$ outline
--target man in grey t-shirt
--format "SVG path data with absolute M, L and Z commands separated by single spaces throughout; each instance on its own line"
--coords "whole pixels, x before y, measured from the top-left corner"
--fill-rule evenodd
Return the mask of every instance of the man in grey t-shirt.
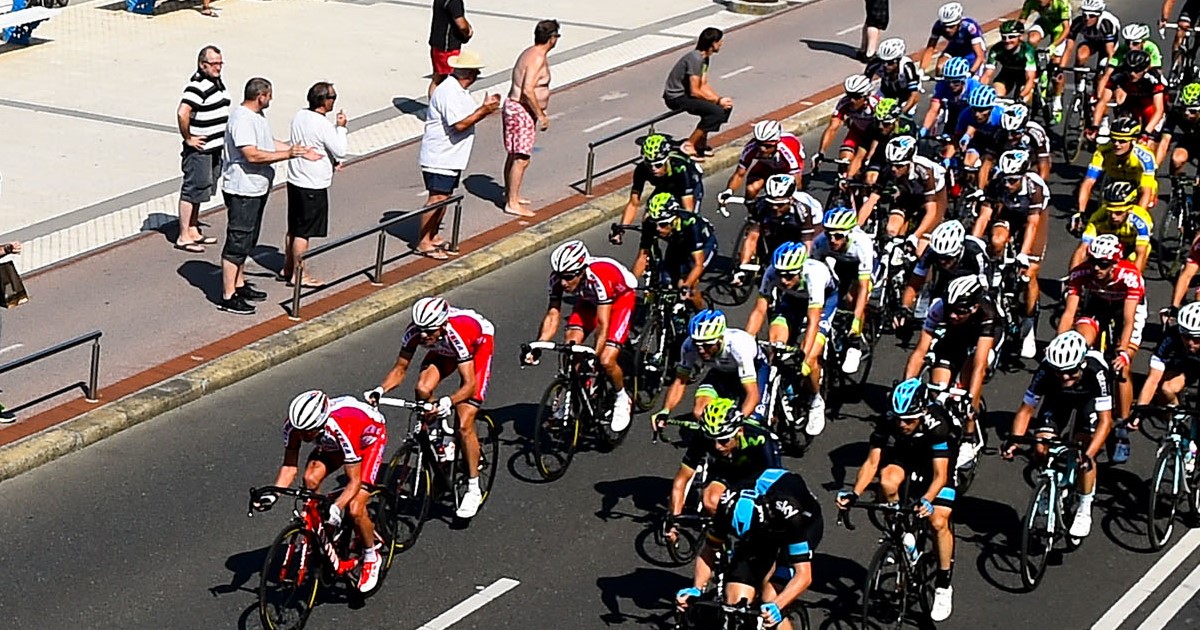
M 680 149 L 693 158 L 702 159 L 711 153 L 707 140 L 709 133 L 717 131 L 729 118 L 733 104 L 732 98 L 719 96 L 708 82 L 709 61 L 712 55 L 720 51 L 724 33 L 716 27 L 707 27 L 700 34 L 695 50 L 688 52 L 673 67 L 666 80 L 663 96 L 665 105 L 673 111 L 681 110 L 701 117 L 697 127 L 683 144 Z

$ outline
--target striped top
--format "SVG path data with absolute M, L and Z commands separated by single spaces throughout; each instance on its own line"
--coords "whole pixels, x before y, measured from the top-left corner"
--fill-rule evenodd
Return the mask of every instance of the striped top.
M 181 101 L 191 107 L 192 113 L 189 129 L 191 135 L 206 136 L 203 152 L 220 152 L 224 144 L 223 140 L 229 113 L 230 99 L 223 83 L 219 78 L 213 79 L 198 71 L 191 78 L 184 90 Z

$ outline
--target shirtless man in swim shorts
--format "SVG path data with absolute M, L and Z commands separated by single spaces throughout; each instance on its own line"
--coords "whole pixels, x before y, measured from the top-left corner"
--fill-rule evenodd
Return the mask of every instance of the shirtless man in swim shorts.
M 506 200 L 505 213 L 530 218 L 534 213 L 521 207 L 531 201 L 520 198 L 520 188 L 534 145 L 537 127 L 544 131 L 548 128 L 549 120 L 546 111 L 550 95 L 550 70 L 547 55 L 555 46 L 559 38 L 559 23 L 555 20 L 541 20 L 534 29 L 534 45 L 522 52 L 516 62 L 512 72 L 510 92 L 502 107 L 503 141 L 507 154 L 504 176 L 505 180 Z

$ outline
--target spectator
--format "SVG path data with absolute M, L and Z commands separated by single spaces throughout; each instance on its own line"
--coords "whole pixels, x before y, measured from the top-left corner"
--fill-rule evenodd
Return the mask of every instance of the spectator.
M 331 184 L 335 165 L 345 159 L 347 148 L 347 119 L 343 111 L 338 111 L 335 125 L 326 117 L 332 110 L 337 98 L 333 85 L 327 82 L 317 82 L 307 92 L 308 108 L 298 111 L 291 124 L 290 141 L 292 145 L 311 147 L 321 158 L 313 161 L 302 158 L 291 158 L 287 164 L 287 229 L 284 264 L 281 275 L 290 285 L 299 281 L 304 287 L 318 288 L 321 283 L 311 278 L 305 269 L 303 278 L 297 276 L 297 262 L 308 249 L 310 239 L 328 236 L 328 189 Z
M 482 58 L 470 50 L 457 55 L 450 57 L 448 63 L 452 69 L 451 80 L 445 81 L 436 88 L 431 96 L 420 150 L 419 161 L 428 195 L 427 204 L 432 205 L 445 200 L 452 196 L 468 163 L 473 144 L 475 125 L 500 107 L 500 98 L 498 94 L 487 95 L 478 108 L 467 90 L 477 80 L 484 65 Z M 413 249 L 417 254 L 439 260 L 447 259 L 446 242 L 436 236 L 446 210 L 442 209 L 423 214 L 417 243 Z
M 550 85 L 551 75 L 547 55 L 556 45 L 560 37 L 560 26 L 556 20 L 541 20 L 534 28 L 534 45 L 523 51 L 519 56 L 512 71 L 510 92 L 502 110 L 504 147 L 508 153 L 504 171 L 506 198 L 504 212 L 517 216 L 530 217 L 535 215 L 520 206 L 531 204 L 530 200 L 520 197 L 520 189 L 536 138 L 535 122 L 542 131 L 548 130 L 549 120 L 546 111 L 550 95 Z
M 890 19 L 889 4 L 890 0 L 865 0 L 865 19 L 863 25 L 860 50 L 858 52 L 858 60 L 864 63 L 876 56 L 878 46 L 882 32 L 887 29 Z
M 225 141 L 226 164 L 224 171 L 223 195 L 227 210 L 227 235 L 222 254 L 222 297 L 218 309 L 232 313 L 250 315 L 256 308 L 247 301 L 264 301 L 268 295 L 246 282 L 244 275 L 245 261 L 257 244 L 263 215 L 274 174 L 273 163 L 301 156 L 314 161 L 322 159 L 321 155 L 301 145 L 291 145 L 274 139 L 265 115 L 273 96 L 271 83 L 267 79 L 255 77 L 246 82 L 243 102 L 231 111 Z
M 21 243 L 17 241 L 2 244 L 2 251 L 4 256 L 18 254 L 20 254 L 22 248 Z M 9 424 L 15 422 L 16 418 L 15 415 L 6 412 L 3 404 L 0 404 L 0 424 Z
M 706 27 L 700 35 L 695 49 L 684 55 L 674 66 L 667 77 L 663 94 L 664 103 L 672 111 L 682 110 L 700 117 L 698 125 L 681 147 L 681 151 L 694 158 L 702 159 L 712 154 L 707 139 L 709 134 L 718 130 L 729 118 L 733 104 L 732 98 L 720 96 L 712 87 L 708 80 L 709 67 L 711 56 L 719 52 L 722 46 L 723 31 L 714 27 Z
M 202 7 L 200 13 L 205 16 L 214 18 L 219 17 L 217 13 L 211 6 L 211 0 L 202 0 Z
M 218 240 L 201 234 L 198 214 L 200 205 L 213 197 L 222 167 L 222 153 L 230 100 L 221 76 L 223 61 L 220 49 L 209 44 L 198 53 L 198 67 L 185 88 L 177 113 L 177 124 L 183 139 L 182 156 L 183 181 L 180 192 L 179 215 L 179 234 L 174 245 L 178 249 L 193 253 L 204 253 L 206 244 L 215 244 Z
M 427 93 L 431 98 L 435 88 L 452 72 L 452 67 L 447 62 L 450 57 L 458 55 L 462 46 L 468 42 L 473 35 L 473 29 L 465 17 L 465 10 L 463 0 L 434 0 L 432 7 L 431 31 L 429 42 L 431 49 L 432 70 L 431 81 Z

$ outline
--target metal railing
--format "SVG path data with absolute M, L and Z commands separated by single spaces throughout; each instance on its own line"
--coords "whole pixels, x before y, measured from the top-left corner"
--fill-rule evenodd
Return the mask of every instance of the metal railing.
M 0 375 L 29 365 L 38 361 L 90 342 L 92 343 L 91 360 L 88 383 L 85 389 L 85 399 L 89 402 L 94 403 L 98 402 L 98 373 L 100 357 L 100 339 L 103 335 L 102 331 L 97 330 L 62 342 L 16 360 L 0 365 Z M 60 393 L 67 390 L 59 390 Z
M 307 260 L 374 234 L 378 234 L 375 262 L 371 276 L 371 283 L 375 286 L 381 286 L 382 269 L 385 261 L 385 251 L 387 239 L 387 230 L 399 224 L 430 212 L 454 206 L 449 252 L 458 252 L 461 226 L 461 213 L 463 196 L 459 194 L 439 202 L 399 215 L 370 228 L 349 235 L 309 250 L 296 261 L 295 277 L 301 281 L 295 283 L 289 318 L 294 321 L 300 320 L 301 297 L 305 265 Z
M 646 120 L 588 144 L 588 151 L 586 173 L 584 185 L 584 195 L 591 197 L 595 167 L 595 148 L 648 127 L 648 133 L 654 133 L 656 124 L 683 113 L 683 109 L 666 112 L 650 119 Z M 628 163 L 628 161 L 620 165 Z

